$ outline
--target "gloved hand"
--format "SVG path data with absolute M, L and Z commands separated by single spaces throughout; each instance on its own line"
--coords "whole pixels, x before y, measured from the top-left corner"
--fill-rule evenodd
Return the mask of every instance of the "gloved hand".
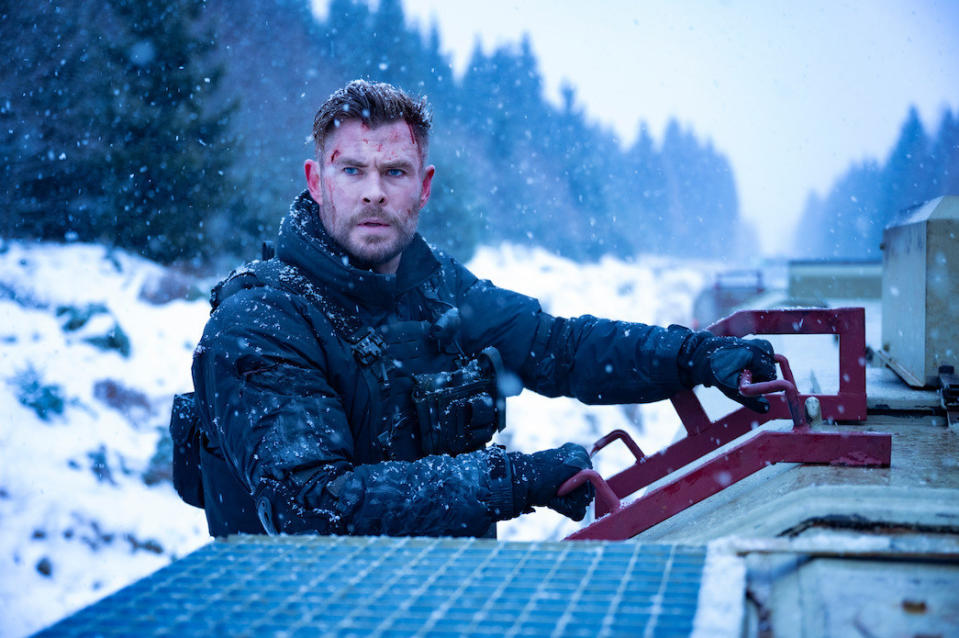
M 579 471 L 592 467 L 589 455 L 583 446 L 572 443 L 567 443 L 561 447 L 538 452 L 529 455 L 516 452 L 507 453 L 511 465 L 514 502 L 518 510 L 531 511 L 531 506 L 546 506 L 573 520 L 580 521 L 585 517 L 586 509 L 593 498 L 594 492 L 592 485 L 588 482 L 564 496 L 560 497 L 555 494 L 563 483 Z
M 753 382 L 771 381 L 777 377 L 773 346 L 764 339 L 745 339 L 734 337 L 718 337 L 706 332 L 697 332 L 689 336 L 680 351 L 679 361 L 681 376 L 688 387 L 699 384 L 718 387 L 726 396 L 759 413 L 767 413 L 770 407 L 768 400 L 762 397 L 746 397 L 738 392 L 740 372 L 747 369 L 752 372 Z

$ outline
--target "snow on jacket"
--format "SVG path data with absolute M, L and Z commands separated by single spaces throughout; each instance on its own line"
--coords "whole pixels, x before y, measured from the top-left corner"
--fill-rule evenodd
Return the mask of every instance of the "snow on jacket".
M 674 326 L 668 329 L 585 316 L 569 319 L 548 316 L 534 299 L 478 279 L 457 261 L 429 247 L 418 234 L 404 252 L 395 276 L 355 268 L 322 229 L 317 205 L 306 191 L 297 198 L 281 226 L 276 258 L 305 276 L 319 294 L 258 279 L 255 267 L 238 269 L 214 290 L 212 313 L 194 357 L 193 376 L 203 427 L 209 442 L 203 456 L 205 499 L 211 534 L 263 533 L 252 498 L 265 484 L 273 485 L 273 499 L 289 499 L 285 506 L 303 520 L 288 529 L 320 533 L 481 536 L 497 521 L 518 515 L 526 505 L 513 502 L 509 462 L 503 450 L 494 446 L 456 456 L 436 455 L 393 461 L 376 442 L 383 427 L 371 388 L 350 349 L 330 322 L 340 310 L 353 313 L 362 325 L 378 328 L 402 321 L 435 321 L 438 308 L 458 307 L 463 322 L 457 341 L 468 354 L 492 346 L 498 349 L 508 374 L 527 388 L 548 396 L 568 395 L 590 404 L 636 403 L 664 399 L 681 389 L 676 357 L 690 331 Z

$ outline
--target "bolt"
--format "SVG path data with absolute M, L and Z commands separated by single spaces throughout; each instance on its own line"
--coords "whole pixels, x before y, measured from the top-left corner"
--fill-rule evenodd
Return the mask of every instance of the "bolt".
M 807 420 L 811 426 L 822 422 L 821 404 L 818 398 L 814 397 L 808 397 L 805 401 L 805 409 Z

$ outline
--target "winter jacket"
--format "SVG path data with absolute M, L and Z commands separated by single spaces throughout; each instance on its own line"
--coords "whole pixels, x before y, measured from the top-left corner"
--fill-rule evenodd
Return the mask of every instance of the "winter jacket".
M 690 331 L 678 327 L 662 328 L 585 316 L 569 319 L 548 316 L 535 299 L 500 288 L 475 276 L 455 260 L 429 247 L 418 234 L 403 254 L 395 276 L 355 268 L 321 228 L 318 206 L 306 191 L 297 198 L 281 227 L 271 271 L 262 261 L 237 270 L 214 290 L 212 314 L 194 356 L 193 377 L 206 445 L 202 457 L 205 503 L 211 534 L 264 533 L 254 505 L 258 493 L 285 515 L 280 531 L 346 534 L 482 536 L 495 522 L 518 515 L 527 505 L 513 502 L 509 461 L 502 449 L 494 446 L 453 456 L 390 451 L 384 443 L 386 415 L 382 414 L 382 395 L 335 326 L 345 312 L 351 320 L 386 333 L 396 325 L 431 325 L 443 311 L 456 307 L 462 319 L 455 346 L 469 354 L 494 346 L 501 354 L 505 378 L 545 396 L 570 396 L 590 404 L 636 403 L 664 399 L 681 389 L 676 357 Z M 449 363 L 438 347 L 408 365 L 424 368 Z

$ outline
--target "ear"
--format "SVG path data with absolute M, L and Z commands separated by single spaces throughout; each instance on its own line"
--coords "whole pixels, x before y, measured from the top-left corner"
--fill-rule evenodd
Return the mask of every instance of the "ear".
M 419 203 L 420 209 L 422 209 L 427 203 L 431 194 L 431 185 L 435 172 L 435 166 L 430 165 L 425 168 Z
M 315 160 L 309 159 L 304 162 L 305 175 L 308 189 L 315 202 L 322 203 L 322 190 L 320 184 L 320 175 L 321 167 Z

